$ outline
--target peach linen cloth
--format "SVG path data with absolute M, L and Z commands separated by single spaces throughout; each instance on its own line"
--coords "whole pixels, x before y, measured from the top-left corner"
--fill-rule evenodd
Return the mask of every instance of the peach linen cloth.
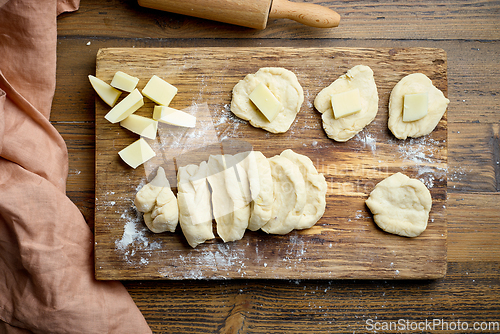
M 65 142 L 49 121 L 50 110 L 55 88 L 56 54 L 57 32 L 56 25 L 57 15 L 66 11 L 78 10 L 79 0 L 0 0 L 0 333 L 132 333 L 137 334 L 152 333 L 144 318 L 122 284 L 115 281 L 96 281 L 94 277 L 93 258 L 93 236 L 80 211 L 65 194 L 66 180 L 68 169 L 68 157 Z

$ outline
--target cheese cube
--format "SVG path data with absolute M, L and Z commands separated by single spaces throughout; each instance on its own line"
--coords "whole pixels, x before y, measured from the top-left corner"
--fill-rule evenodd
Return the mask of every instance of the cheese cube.
M 96 77 L 89 75 L 88 77 L 92 86 L 96 92 L 105 103 L 112 107 L 113 107 L 121 94 L 121 91 L 114 88 L 102 80 Z
M 175 109 L 170 107 L 162 106 L 155 106 L 153 114 L 153 119 L 154 119 L 160 122 L 166 123 L 172 125 L 191 128 L 195 127 L 196 121 L 196 117 L 180 110 Z
M 283 109 L 283 106 L 280 102 L 266 85 L 261 82 L 251 93 L 249 96 L 250 99 L 254 104 L 266 118 L 271 123 L 276 117 Z
M 128 117 L 143 105 L 144 103 L 142 94 L 140 93 L 138 89 L 135 89 L 121 101 L 117 104 L 105 115 L 105 119 L 112 123 L 116 123 L 121 121 Z
M 158 122 L 150 118 L 145 117 L 133 114 L 132 114 L 119 123 L 121 126 L 133 132 L 149 139 L 154 139 L 156 138 Z
M 129 75 L 121 71 L 117 71 L 114 76 L 110 85 L 118 89 L 128 92 L 132 92 L 136 87 L 139 81 L 139 79 L 135 77 Z
M 426 116 L 428 112 L 428 93 L 423 93 L 421 94 L 410 94 L 404 95 L 403 122 L 410 122 L 418 120 Z
M 118 153 L 121 158 L 125 162 L 134 169 L 145 162 L 154 157 L 156 154 L 147 142 L 142 138 L 141 138 L 131 144 L 120 151 Z
M 164 106 L 168 106 L 173 98 L 177 93 L 177 88 L 174 86 L 155 75 L 153 75 L 146 85 L 142 91 L 143 95 L 147 97 L 153 101 L 159 104 Z
M 361 102 L 360 93 L 358 88 L 352 90 L 332 95 L 331 100 L 334 118 L 337 119 L 348 116 L 361 111 Z

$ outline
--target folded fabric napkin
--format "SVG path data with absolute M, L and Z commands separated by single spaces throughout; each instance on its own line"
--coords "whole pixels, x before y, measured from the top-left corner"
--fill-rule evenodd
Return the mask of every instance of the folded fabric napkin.
M 80 211 L 65 194 L 68 160 L 65 142 L 49 121 L 50 110 L 55 88 L 56 50 L 57 35 L 56 24 L 57 15 L 65 11 L 75 11 L 78 7 L 78 0 L 0 0 L 0 333 L 151 333 L 149 326 L 121 282 L 95 281 L 93 265 L 93 236 Z

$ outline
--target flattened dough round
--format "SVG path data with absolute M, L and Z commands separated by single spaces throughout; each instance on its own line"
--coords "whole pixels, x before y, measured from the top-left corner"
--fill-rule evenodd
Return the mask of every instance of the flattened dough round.
M 304 100 L 303 90 L 294 73 L 284 68 L 270 67 L 260 69 L 254 74 L 249 74 L 235 85 L 232 92 L 231 110 L 236 116 L 245 120 L 249 121 L 252 126 L 262 128 L 273 133 L 281 133 L 285 132 L 289 129 L 301 107 Z M 284 108 L 276 117 L 272 122 L 269 122 L 250 100 L 249 96 L 259 83 L 265 84 L 282 104 Z
M 410 136 L 414 138 L 426 135 L 432 132 L 437 125 L 444 114 L 450 101 L 445 97 L 443 93 L 433 85 L 431 80 L 425 75 L 421 73 L 415 73 L 406 76 L 396 84 L 391 93 L 389 103 L 389 114 L 388 127 L 397 139 L 405 139 Z M 411 122 L 402 122 L 404 95 L 409 94 L 416 94 L 428 92 L 428 114 L 419 120 Z
M 327 184 L 324 175 L 319 173 L 316 169 L 310 158 L 304 155 L 299 154 L 288 148 L 279 155 L 288 159 L 298 166 L 304 178 L 306 189 L 306 202 L 300 219 L 295 229 L 306 229 L 312 227 L 324 214 L 326 206 L 326 198 Z
M 345 142 L 357 134 L 376 117 L 378 109 L 378 94 L 377 89 L 371 68 L 364 65 L 358 65 L 353 67 L 327 87 L 322 90 L 316 97 L 314 103 L 315 108 L 322 114 L 323 127 L 328 137 L 340 142 Z M 334 118 L 331 102 L 331 95 L 346 92 L 357 88 L 359 89 L 361 100 L 361 111 L 351 115 L 337 119 Z
M 396 173 L 377 184 L 367 200 L 365 202 L 372 213 L 375 222 L 380 228 L 386 232 L 408 237 L 416 237 L 422 233 L 426 228 L 432 204 L 432 198 L 430 193 L 426 186 L 420 181 L 416 179 L 412 179 L 401 173 Z

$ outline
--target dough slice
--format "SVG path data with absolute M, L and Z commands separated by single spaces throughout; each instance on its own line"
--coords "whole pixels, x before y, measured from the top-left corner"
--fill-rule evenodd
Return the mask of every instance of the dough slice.
M 253 150 L 232 155 L 225 155 L 227 166 L 229 168 L 233 167 L 235 169 L 238 180 L 238 186 L 240 189 L 241 193 L 245 200 L 245 205 L 250 205 L 253 200 L 253 196 L 259 192 L 260 185 L 255 156 Z
M 279 155 L 288 159 L 298 166 L 301 173 L 304 179 L 306 188 L 306 202 L 300 220 L 295 229 L 306 229 L 312 227 L 324 214 L 326 206 L 326 196 L 327 184 L 323 174 L 319 174 L 309 157 L 296 153 L 288 148 Z
M 256 169 L 249 169 L 249 175 L 257 174 L 259 182 L 258 193 L 253 191 L 252 196 L 253 201 L 251 207 L 251 214 L 248 229 L 254 231 L 258 230 L 270 220 L 272 215 L 272 208 L 274 200 L 274 195 L 273 182 L 269 160 L 259 151 L 252 151 L 255 161 Z
M 323 127 L 328 137 L 340 142 L 344 142 L 350 139 L 358 133 L 367 125 L 371 123 L 377 115 L 378 107 L 378 94 L 377 89 L 371 68 L 364 65 L 357 65 L 347 71 L 347 73 L 341 76 L 330 85 L 322 90 L 316 97 L 314 101 L 314 105 L 317 110 L 322 113 Z M 354 114 L 337 119 L 334 118 L 331 102 L 331 95 L 353 90 L 357 88 L 359 89 L 361 100 L 361 111 Z
M 180 225 L 189 245 L 194 248 L 198 245 L 208 240 L 215 238 L 213 233 L 212 222 L 213 218 L 211 208 L 210 192 L 207 180 L 208 171 L 207 167 L 207 163 L 203 161 L 199 166 L 195 165 L 189 165 L 179 168 L 177 177 L 178 185 L 178 191 L 179 221 Z
M 365 202 L 372 213 L 375 222 L 380 228 L 386 232 L 408 237 L 416 237 L 422 233 L 426 228 L 432 204 L 432 198 L 430 193 L 426 186 L 420 181 L 416 179 L 412 179 L 401 173 L 396 173 L 377 184 L 367 200 Z
M 152 211 L 156 203 L 156 199 L 161 190 L 165 187 L 171 187 L 166 177 L 164 169 L 162 167 L 158 167 L 157 173 L 155 177 L 150 182 L 145 185 L 138 191 L 134 200 L 134 204 L 139 212 L 148 212 Z
M 286 69 L 277 67 L 267 67 L 259 69 L 255 74 L 248 74 L 234 86 L 232 93 L 231 110 L 236 116 L 245 120 L 249 121 L 252 126 L 262 128 L 273 133 L 281 133 L 285 132 L 289 129 L 301 107 L 304 100 L 303 90 L 294 73 Z M 249 96 L 252 92 L 260 83 L 265 84 L 282 104 L 284 108 L 271 123 L 265 117 L 250 100 Z
M 274 202 L 272 208 L 272 215 L 270 221 L 264 225 L 261 229 L 267 233 L 272 234 L 286 234 L 295 229 L 298 225 L 302 216 L 302 212 L 306 202 L 306 188 L 303 176 L 297 166 L 287 158 L 280 156 L 275 156 L 269 159 L 273 181 L 274 193 Z
M 222 155 L 210 155 L 208 162 L 208 179 L 212 192 L 212 203 L 214 216 L 217 224 L 217 233 L 225 243 L 242 239 L 248 224 L 250 213 L 250 209 L 249 205 L 244 205 L 245 200 L 238 181 L 234 167 L 226 168 L 226 158 Z
M 415 138 L 426 135 L 432 132 L 435 128 L 444 114 L 450 101 L 446 98 L 442 92 L 433 85 L 431 80 L 425 75 L 421 73 L 414 73 L 406 76 L 397 83 L 391 92 L 389 103 L 389 114 L 388 127 L 397 139 L 405 139 L 409 137 Z M 421 119 L 411 122 L 403 122 L 403 109 L 404 95 L 409 94 L 418 94 L 420 93 L 428 93 L 428 114 Z

